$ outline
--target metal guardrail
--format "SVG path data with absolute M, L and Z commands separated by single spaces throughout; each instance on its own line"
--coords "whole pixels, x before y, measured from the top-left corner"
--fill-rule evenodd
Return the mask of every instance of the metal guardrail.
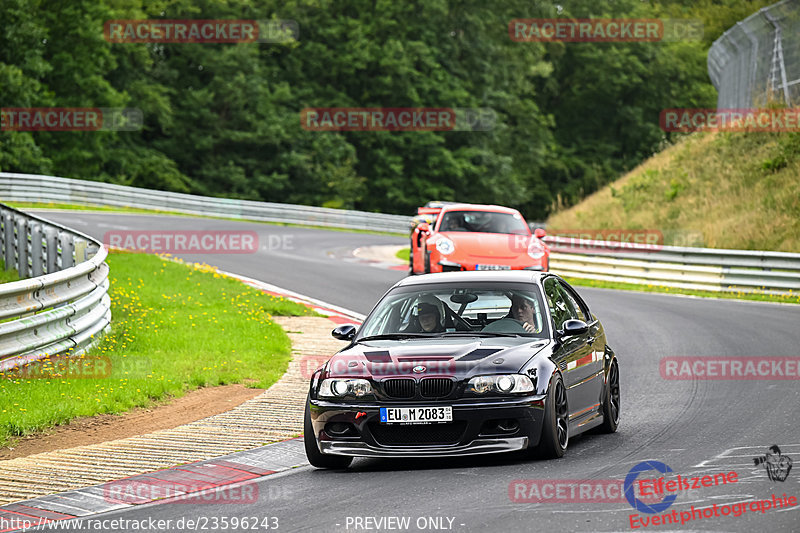
M 108 274 L 109 270 L 105 260 L 107 252 L 104 246 L 93 238 L 60 225 L 0 204 L 0 250 L 6 269 L 15 268 L 23 279 L 0 285 L 0 372 L 46 357 L 60 354 L 79 355 L 93 345 L 111 322 Z
M 68 203 L 103 206 L 140 208 L 207 216 L 353 229 L 370 230 L 394 233 L 409 233 L 411 217 L 395 215 L 297 205 L 211 197 L 161 191 L 97 182 L 46 176 L 0 172 L 0 195 L 8 201 Z
M 721 292 L 748 293 L 760 293 L 778 295 L 797 294 L 800 290 L 800 254 L 780 252 L 659 246 L 577 239 L 565 237 L 548 236 L 544 239 L 551 248 L 550 269 L 560 274 L 578 278 Z
M 800 254 L 774 252 L 661 246 L 657 247 L 627 243 L 583 240 L 548 235 L 545 240 L 552 248 L 550 268 L 563 275 L 581 278 L 722 292 L 757 292 L 780 295 L 800 292 Z M 348 228 L 379 230 L 407 234 L 412 217 L 330 209 L 295 205 L 232 200 L 157 191 L 86 181 L 35 175 L 0 173 L 0 197 L 21 202 L 64 202 L 88 205 L 127 206 L 213 216 Z

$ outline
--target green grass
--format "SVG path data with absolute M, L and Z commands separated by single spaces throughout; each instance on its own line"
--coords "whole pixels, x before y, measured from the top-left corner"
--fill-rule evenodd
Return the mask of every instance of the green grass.
M 284 331 L 270 319 L 275 315 L 314 315 L 309 308 L 282 298 L 270 296 L 225 276 L 204 265 L 185 265 L 152 255 L 135 253 L 112 253 L 109 257 L 113 329 L 90 354 L 83 357 L 84 369 L 97 361 L 110 363 L 110 375 L 81 379 L 59 374 L 58 358 L 22 369 L 23 373 L 0 373 L 0 445 L 7 445 L 17 437 L 80 417 L 106 413 L 118 413 L 170 397 L 176 397 L 198 387 L 240 383 L 253 387 L 267 388 L 283 375 L 290 359 L 290 342 Z M 29 379 L 32 375 L 47 376 L 39 379 Z
M 219 217 L 204 215 L 184 213 L 175 211 L 166 211 L 151 209 L 145 209 L 120 206 L 99 206 L 88 204 L 84 205 L 61 203 L 44 203 L 16 202 L 5 204 L 20 210 L 31 209 L 53 209 L 62 210 L 95 211 L 152 214 L 213 219 L 220 220 L 242 220 L 254 223 L 290 227 L 295 227 L 367 234 L 395 236 L 399 234 L 390 232 L 322 226 L 245 219 L 232 217 Z
M 726 292 L 704 291 L 653 285 L 643 285 L 628 283 L 584 279 L 562 276 L 569 284 L 580 286 L 644 292 L 676 294 L 686 295 L 709 298 L 717 298 L 772 302 L 783 303 L 800 304 L 800 293 L 784 296 L 761 294 L 755 294 L 739 292 L 733 293 Z
M 4 261 L 0 258 L 0 283 L 4 283 L 11 282 L 19 280 L 18 272 L 14 269 L 6 270 L 4 265 Z
M 395 256 L 404 261 L 409 261 L 410 259 L 410 248 L 405 248 L 399 249 Z
M 4 202 L 5 204 L 18 210 L 33 209 L 77 210 L 78 211 L 98 211 L 111 212 L 134 213 L 167 214 L 173 215 L 190 216 L 183 213 L 172 212 L 168 211 L 152 210 L 122 206 L 106 206 L 90 204 L 83 205 L 64 203 L 55 203 L 51 202 L 47 203 L 19 202 Z
M 665 235 L 665 244 L 672 244 L 668 237 L 685 233 L 703 235 L 694 246 L 737 249 L 800 252 L 800 133 L 698 133 L 685 136 L 673 145 L 656 154 L 624 176 L 570 208 L 553 214 L 548 220 L 548 234 L 566 230 L 615 228 L 659 230 Z

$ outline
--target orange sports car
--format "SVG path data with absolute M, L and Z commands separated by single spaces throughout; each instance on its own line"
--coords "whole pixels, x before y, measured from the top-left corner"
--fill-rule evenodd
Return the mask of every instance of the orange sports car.
M 417 274 L 469 270 L 527 270 L 548 271 L 550 250 L 542 240 L 545 234 L 544 229 L 536 229 L 533 234 L 521 214 L 515 209 L 494 205 L 458 204 L 431 202 L 427 206 L 418 208 L 417 222 L 411 234 L 410 275 Z

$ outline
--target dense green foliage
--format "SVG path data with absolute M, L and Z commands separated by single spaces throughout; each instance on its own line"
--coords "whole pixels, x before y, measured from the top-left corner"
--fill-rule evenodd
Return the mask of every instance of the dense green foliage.
M 144 113 L 144 128 L 137 132 L 0 132 L 0 170 L 41 173 L 200 194 L 404 213 L 431 199 L 494 202 L 519 207 L 530 219 L 542 219 L 559 203 L 571 204 L 641 161 L 668 140 L 657 124 L 661 108 L 715 106 L 716 94 L 705 71 L 708 45 L 730 26 L 769 2 L 761 0 L 684 0 L 657 2 L 634 0 L 523 1 L 267 0 L 2 0 L 0 14 L 0 107 L 137 107 Z M 512 18 L 579 17 L 700 18 L 706 27 L 703 41 L 646 43 L 551 43 L 513 42 L 507 28 Z M 311 132 L 300 127 L 299 113 L 304 107 L 490 107 L 498 114 L 497 126 L 489 132 Z M 109 19 L 286 19 L 298 21 L 299 40 L 282 44 L 111 44 L 103 38 L 103 23 Z

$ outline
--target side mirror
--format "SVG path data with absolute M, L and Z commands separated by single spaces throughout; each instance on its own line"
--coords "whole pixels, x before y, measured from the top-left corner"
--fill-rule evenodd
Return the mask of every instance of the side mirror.
M 588 330 L 588 325 L 584 321 L 575 319 L 570 319 L 565 321 L 563 325 L 563 329 L 558 333 L 562 337 L 568 337 L 580 335 L 586 333 Z
M 430 226 L 427 222 L 423 222 L 417 226 L 417 229 L 421 232 L 430 232 Z
M 332 336 L 338 340 L 347 341 L 352 341 L 355 337 L 357 329 L 357 326 L 352 324 L 344 324 L 339 326 L 338 326 L 332 330 Z
M 546 236 L 546 231 L 542 228 L 536 228 L 534 231 L 534 235 L 535 237 L 540 239 Z

